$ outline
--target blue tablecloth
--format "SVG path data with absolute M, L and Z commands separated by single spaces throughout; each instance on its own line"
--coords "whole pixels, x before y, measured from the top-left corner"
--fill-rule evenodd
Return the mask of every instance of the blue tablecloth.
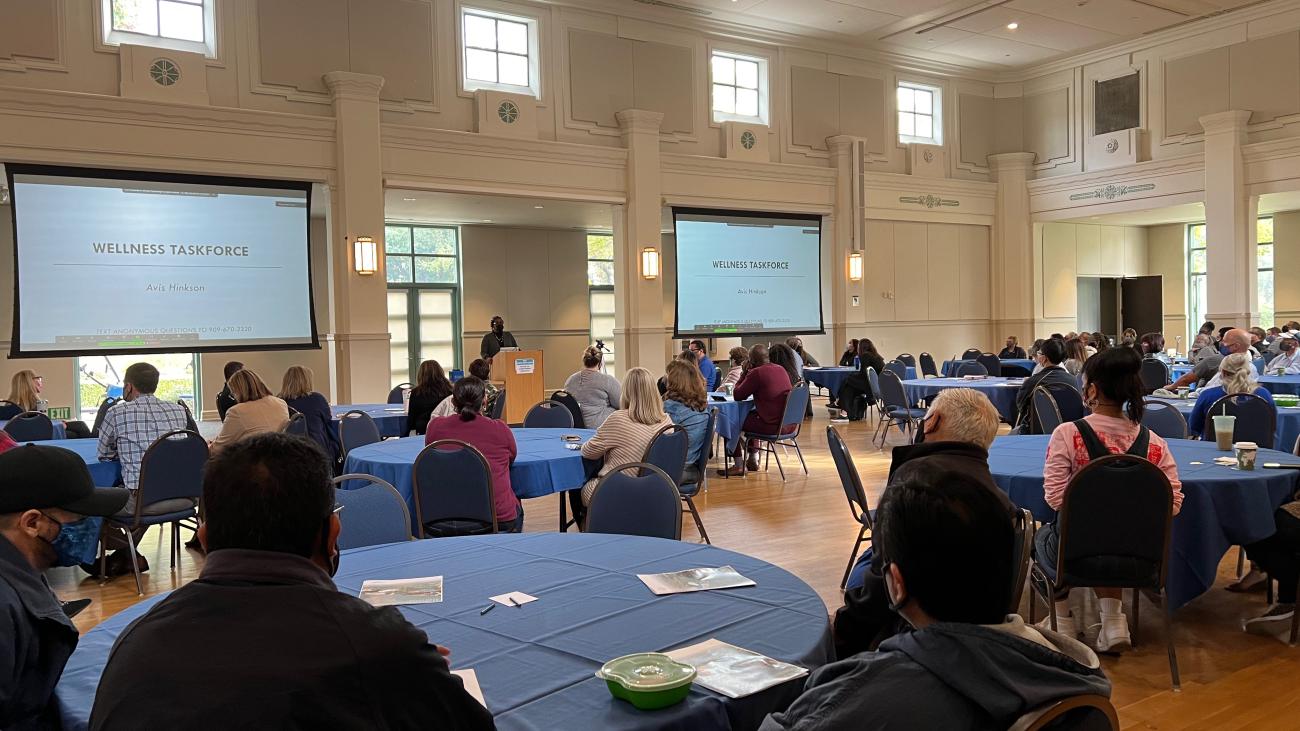
M 1008 376 L 1025 377 L 1031 375 L 1037 364 L 1033 359 L 1000 359 L 1000 363 L 1003 367 L 1003 372 L 999 374 L 988 374 L 994 376 L 1003 375 Z M 957 368 L 963 360 L 946 360 L 941 364 L 940 375 L 944 377 L 950 377 L 955 375 Z
M 61 440 L 66 439 L 66 430 L 64 422 L 61 420 L 52 420 L 53 434 L 53 438 L 56 440 Z M 0 420 L 0 430 L 4 429 L 8 422 L 8 420 Z M 95 440 L 87 440 L 91 442 Z
M 1258 380 L 1260 385 L 1265 386 L 1272 394 L 1291 394 L 1300 395 L 1300 375 L 1288 375 L 1286 376 L 1261 376 Z
M 744 555 L 708 546 L 652 538 L 591 534 L 534 533 L 416 541 L 344 552 L 336 582 L 342 592 L 357 594 L 363 581 L 443 575 L 446 589 L 443 603 L 399 607 L 399 611 L 434 642 L 451 648 L 453 668 L 474 669 L 498 729 L 753 729 L 770 712 L 784 709 L 803 690 L 802 678 L 745 698 L 730 699 L 696 685 L 683 704 L 645 713 L 615 699 L 593 674 L 608 659 L 636 652 L 669 650 L 713 638 L 813 669 L 831 660 L 832 650 L 826 607 L 810 587 L 783 569 Z M 85 729 L 95 690 L 113 642 L 130 622 L 158 600 L 154 598 L 115 615 L 82 637 L 56 691 L 67 730 Z M 752 587 L 656 597 L 634 575 L 729 564 L 757 583 Z M 480 614 L 490 595 L 519 590 L 539 598 L 537 602 Z
M 1169 367 L 1172 379 L 1176 381 L 1193 370 L 1194 366 L 1190 365 L 1174 365 Z
M 1169 445 L 1178 467 L 1184 499 L 1180 513 L 1174 519 L 1167 587 L 1172 606 L 1178 608 L 1208 590 L 1214 583 L 1220 561 L 1231 546 L 1252 543 L 1275 532 L 1273 513 L 1295 491 L 1300 471 L 1259 469 L 1247 472 L 1213 464 L 1214 458 L 1230 454 L 1218 451 L 1213 442 L 1170 440 Z M 1039 521 L 1054 522 L 1056 515 L 1043 498 L 1043 469 L 1049 435 L 999 437 L 990 448 L 989 465 L 995 480 L 1017 506 L 1029 509 Z M 1259 450 L 1258 463 L 1294 460 L 1290 455 L 1272 450 Z
M 121 473 L 120 463 L 116 461 L 103 462 L 98 459 L 98 439 L 59 439 L 58 440 L 34 442 L 40 445 L 60 447 L 75 452 L 82 457 L 87 466 L 95 485 L 103 487 L 111 487 L 119 484 Z
M 741 428 L 746 417 L 754 408 L 754 403 L 752 399 L 738 402 L 733 400 L 729 397 L 723 401 L 714 400 L 714 396 L 725 396 L 721 391 L 710 394 L 709 407 L 718 409 L 718 416 L 714 430 L 725 440 L 727 452 L 734 453 L 741 433 Z
M 337 405 L 332 407 L 335 427 L 341 416 L 349 411 L 356 410 L 365 412 L 375 421 L 382 437 L 399 437 L 406 436 L 406 429 L 407 415 L 402 404 L 355 404 L 353 405 Z
M 934 396 L 945 389 L 958 388 L 971 388 L 979 391 L 989 398 L 998 411 L 1002 419 L 1010 423 L 1014 422 L 1016 397 L 1023 379 L 1014 379 L 991 377 L 980 380 L 969 380 L 958 378 L 938 378 L 909 380 L 903 382 L 908 402 L 913 403 Z
M 1277 411 L 1277 422 L 1274 446 L 1278 451 L 1290 452 L 1300 437 L 1300 407 L 1279 407 Z M 1179 410 L 1185 419 L 1189 419 L 1197 399 L 1160 398 L 1150 397 L 1156 400 L 1169 403 Z

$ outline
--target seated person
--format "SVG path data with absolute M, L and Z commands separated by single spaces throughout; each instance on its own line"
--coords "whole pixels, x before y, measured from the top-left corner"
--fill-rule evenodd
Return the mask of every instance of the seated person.
M 1221 357 L 1217 349 L 1214 345 L 1213 336 L 1205 333 L 1198 333 L 1194 339 L 1192 347 L 1189 352 L 1188 357 L 1189 363 L 1196 364 L 1203 360 L 1213 357 L 1216 358 Z
M 583 352 L 583 368 L 570 376 L 564 384 L 564 390 L 571 394 L 578 403 L 585 428 L 596 429 L 619 407 L 621 393 L 621 386 L 617 380 L 603 370 L 604 354 L 593 345 Z
M 993 480 L 988 464 L 988 449 L 997 435 L 1000 421 L 997 410 L 985 395 L 973 389 L 945 389 L 935 397 L 922 424 L 924 442 L 893 447 L 889 478 L 904 464 L 915 461 L 924 461 L 966 474 L 984 485 L 1004 502 L 1007 510 L 1012 511 L 1012 505 Z M 889 601 L 878 565 L 873 563 L 873 550 L 869 547 L 859 557 L 846 583 L 843 606 L 834 615 L 834 633 L 837 658 L 842 659 L 862 651 L 876 649 L 880 642 L 904 630 L 906 624 L 889 606 Z
M 1070 339 L 1065 342 L 1066 359 L 1061 364 L 1070 375 L 1078 377 L 1082 372 L 1083 364 L 1088 357 L 1082 338 L 1076 337 Z
M 684 428 L 688 436 L 688 447 L 686 457 L 686 465 L 692 465 L 697 461 L 702 450 L 707 448 L 709 436 L 707 432 L 709 416 L 706 412 L 708 398 L 697 371 L 688 364 L 680 361 L 671 361 L 667 367 L 667 388 L 664 397 L 664 409 L 672 422 Z
M 93 552 L 98 538 L 98 522 L 85 521 L 86 516 L 112 516 L 125 505 L 128 495 L 125 489 L 96 489 L 83 459 L 71 450 L 39 445 L 15 447 L 11 440 L 0 446 L 0 547 L 0 658 L 4 658 L 0 678 L 0 729 L 61 729 L 60 713 L 53 694 L 66 662 L 78 644 L 79 633 L 42 575 L 52 566 L 73 566 L 85 560 L 87 552 Z
M 230 361 L 225 364 L 223 368 L 223 373 L 225 381 L 223 388 L 216 397 L 216 403 L 219 417 L 223 422 L 229 409 L 237 403 L 229 388 L 229 379 L 235 373 L 244 368 L 243 363 L 236 361 Z
M 1018 615 L 1007 613 L 1012 588 L 1014 527 L 1005 503 L 970 473 L 923 459 L 901 466 L 880 505 L 875 540 L 890 602 L 915 630 L 884 641 L 879 648 L 819 668 L 808 678 L 804 692 L 785 712 L 768 715 L 759 731 L 796 731 L 866 729 L 1006 729 L 1031 709 L 1080 694 L 1110 695 L 1110 686 L 1093 651 L 1073 638 L 1027 626 Z
M 1267 538 L 1245 546 L 1252 563 L 1252 574 L 1258 573 L 1257 566 L 1278 582 L 1276 602 L 1260 615 L 1246 620 L 1243 624 L 1245 631 L 1274 637 L 1289 627 L 1295 611 L 1297 584 L 1300 579 L 1300 498 L 1294 496 L 1274 512 L 1275 532 Z M 1252 577 L 1245 577 L 1239 582 L 1246 585 Z
M 793 372 L 793 364 L 788 362 L 780 364 L 768 360 L 770 353 L 759 344 L 751 349 L 749 365 L 734 391 L 734 399 L 739 400 L 753 398 L 754 406 L 742 425 L 742 433 L 775 434 L 782 428 L 787 398 L 796 377 Z M 733 476 L 743 477 L 747 471 L 758 470 L 759 441 L 739 439 L 736 446 L 733 466 L 720 472 Z M 771 349 L 792 352 L 782 344 L 777 344 Z M 748 447 L 748 459 L 745 454 Z
M 11 388 L 5 404 L 0 404 L 0 420 L 9 420 L 25 412 L 35 412 L 46 413 L 48 409 L 48 400 L 41 398 L 44 384 L 43 377 L 28 368 L 15 373 L 11 379 Z M 87 438 L 91 436 L 90 429 L 83 421 L 66 421 L 52 420 L 56 423 L 62 423 L 68 438 Z
M 457 409 L 456 415 L 437 418 L 429 422 L 425 437 L 426 445 L 442 439 L 454 439 L 466 442 L 478 450 L 487 461 L 491 473 L 493 497 L 498 532 L 521 533 L 523 525 L 522 504 L 513 491 L 510 478 L 510 467 L 517 456 L 517 447 L 513 433 L 505 422 L 482 416 L 482 410 L 486 400 L 483 381 L 473 376 L 467 376 L 457 381 L 452 391 L 452 400 Z
M 854 359 L 857 355 L 858 349 L 858 339 L 852 338 L 849 342 L 838 363 L 839 367 L 852 367 L 854 363 Z
M 749 361 L 749 350 L 743 347 L 738 346 L 730 349 L 729 354 L 730 367 L 723 381 L 723 385 L 729 384 L 733 386 L 738 383 Z
M 279 398 L 283 400 L 287 406 L 301 413 L 306 421 L 307 435 L 317 443 L 332 459 L 336 459 L 342 453 L 338 430 L 333 421 L 333 414 L 329 403 L 323 394 L 313 391 L 313 372 L 304 366 L 290 366 L 285 373 Z
M 998 354 L 998 359 L 1026 359 L 1027 357 L 1025 350 L 1019 346 L 1017 337 L 1013 335 L 1009 335 L 1006 339 L 1005 347 Z
M 1190 435 L 1200 438 L 1214 440 L 1213 422 L 1208 418 L 1210 408 L 1220 399 L 1229 394 L 1255 394 L 1266 400 L 1269 404 L 1273 405 L 1272 395 L 1266 388 L 1259 386 L 1251 361 L 1245 353 L 1238 353 L 1222 358 L 1219 371 L 1220 385 L 1203 388 L 1196 392 L 1197 400 L 1187 421 Z
M 417 371 L 416 383 L 411 389 L 407 406 L 407 415 L 406 434 L 414 433 L 418 435 L 424 434 L 434 409 L 452 393 L 452 385 L 439 362 L 435 360 L 424 360 Z
M 484 415 L 491 415 L 500 391 L 490 380 L 491 370 L 491 361 L 483 359 L 477 359 L 471 362 L 467 370 L 467 375 L 472 375 L 483 381 L 487 400 L 483 409 Z M 437 418 L 456 414 L 458 411 L 453 404 L 451 396 L 449 395 L 432 411 L 431 418 Z
M 1147 439 L 1147 459 L 1164 471 L 1172 486 L 1173 514 L 1179 513 L 1183 498 L 1176 464 L 1164 439 L 1142 426 L 1143 390 L 1140 374 L 1141 358 L 1133 348 L 1115 348 L 1099 354 L 1085 363 L 1083 395 L 1092 413 L 1079 421 L 1062 423 L 1050 436 L 1044 471 L 1044 499 L 1053 510 L 1059 510 L 1071 478 L 1092 460 L 1085 441 L 1092 434 L 1109 453 L 1125 453 L 1140 439 Z M 1097 640 L 1097 650 L 1114 652 L 1131 648 L 1128 622 L 1122 608 L 1120 589 L 1094 588 L 1100 603 L 1101 630 Z M 1057 523 L 1049 523 L 1036 532 L 1034 553 L 1047 565 L 1056 565 L 1058 540 Z M 1078 631 L 1065 596 L 1057 599 L 1057 626 L 1061 634 L 1074 638 Z
M 1032 398 L 1033 391 L 1038 385 L 1057 383 L 1068 385 L 1072 388 L 1078 389 L 1078 380 L 1062 366 L 1066 356 L 1066 347 L 1063 339 L 1051 338 L 1044 341 L 1037 355 L 1038 367 L 1033 375 L 1024 379 L 1017 393 L 1016 402 L 1016 418 L 1013 433 L 1029 434 L 1034 424 Z
M 1264 372 L 1268 375 L 1296 375 L 1300 373 L 1300 342 L 1295 334 L 1288 332 L 1279 334 L 1275 341 L 1278 348 L 1278 355 L 1267 364 Z
M 229 411 L 216 438 L 210 442 L 210 454 L 214 455 L 240 439 L 257 433 L 282 431 L 289 418 L 288 406 L 285 401 L 273 395 L 259 376 L 251 370 L 243 369 L 232 375 L 229 384 L 237 403 Z
M 786 345 L 791 348 L 797 357 L 801 366 L 799 370 L 802 371 L 802 366 L 820 367 L 820 363 L 810 354 L 805 349 L 801 338 L 794 336 L 786 339 Z
M 621 388 L 620 409 L 609 416 L 591 439 L 581 447 L 581 456 L 590 460 L 604 460 L 597 475 L 584 484 L 581 495 L 583 505 L 588 505 L 600 477 L 621 465 L 640 462 L 650 442 L 658 431 L 672 422 L 664 412 L 663 403 L 657 391 L 654 378 L 646 368 L 634 367 L 625 375 Z M 694 366 L 682 363 L 693 370 Z
M 704 379 L 706 391 L 711 390 L 718 375 L 718 369 L 709 356 L 707 347 L 703 341 L 698 339 L 689 341 L 687 350 L 695 356 L 695 363 Z
M 207 462 L 203 487 L 205 519 L 198 532 L 208 555 L 198 578 L 169 595 L 119 635 L 100 680 L 90 720 L 90 729 L 277 728 L 402 728 L 493 729 L 492 717 L 448 670 L 446 650 L 430 643 L 424 632 L 411 625 L 395 607 L 374 607 L 349 593 L 339 592 L 330 577 L 338 570 L 340 518 L 333 508 L 332 470 L 324 454 L 313 444 L 285 434 L 264 432 L 234 443 Z M 181 672 L 158 673 L 156 669 L 175 665 L 177 648 L 184 648 L 196 659 Z
M 857 421 L 862 419 L 867 408 L 880 397 L 873 392 L 867 369 L 874 368 L 878 376 L 884 369 L 885 362 L 869 338 L 863 338 L 858 341 L 858 371 L 848 376 L 835 396 L 835 402 L 850 421 Z
M 1210 356 L 1196 362 L 1191 372 L 1184 375 L 1165 388 L 1172 391 L 1197 383 L 1201 387 L 1210 387 L 1219 385 L 1220 378 L 1219 369 L 1224 356 L 1236 353 L 1248 353 L 1250 349 L 1249 344 L 1249 335 L 1245 330 L 1233 328 L 1227 328 L 1224 333 L 1221 345 L 1227 352 L 1223 354 Z M 1254 371 L 1253 359 L 1250 367 Z
M 1171 361 L 1165 349 L 1165 339 L 1162 333 L 1156 332 L 1151 332 L 1141 336 L 1139 343 L 1140 354 L 1144 357 L 1150 357 L 1158 359 L 1169 365 Z
M 1045 340 L 1040 338 L 1035 340 L 1028 350 L 1027 353 L 1027 358 L 1035 361 Z

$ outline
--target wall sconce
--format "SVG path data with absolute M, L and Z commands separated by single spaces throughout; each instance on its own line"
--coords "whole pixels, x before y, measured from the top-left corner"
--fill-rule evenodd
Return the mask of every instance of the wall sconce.
M 374 275 L 378 270 L 378 252 L 376 243 L 371 236 L 358 236 L 354 241 L 354 272 L 363 275 Z
M 849 281 L 862 282 L 864 269 L 863 256 L 861 252 L 856 251 L 849 254 L 848 263 Z
M 641 254 L 642 274 L 643 278 L 647 280 L 653 280 L 659 277 L 659 253 L 654 247 L 644 247 Z

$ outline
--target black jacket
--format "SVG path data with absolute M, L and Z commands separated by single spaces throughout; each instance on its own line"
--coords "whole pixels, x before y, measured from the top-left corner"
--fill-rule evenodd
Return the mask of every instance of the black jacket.
M 493 332 L 489 332 L 484 335 L 481 344 L 481 357 L 485 359 L 494 357 L 499 353 L 502 348 L 518 348 L 517 343 L 512 333 L 504 330 L 500 339 Z
M 417 729 L 492 729 L 495 725 L 489 712 L 468 694 L 423 632 L 412 625 L 393 607 L 375 608 L 356 597 L 338 592 L 326 573 L 305 558 L 280 552 L 222 549 L 209 554 L 199 579 L 177 590 L 128 627 L 115 643 L 100 682 L 90 720 L 90 729 Z M 180 647 L 193 660 L 174 668 Z
M 998 355 L 999 359 L 1025 359 L 1027 358 L 1025 350 L 1021 346 L 1017 346 L 1014 348 L 1004 348 Z
M 333 413 L 327 399 L 319 392 L 313 392 L 299 398 L 286 399 L 286 405 L 303 414 L 306 421 L 308 435 L 317 442 L 331 459 L 336 459 L 342 454 L 338 428 L 333 422 Z
M 408 415 L 406 431 L 403 435 L 409 434 L 413 431 L 417 434 L 422 435 L 426 433 L 426 429 L 434 409 L 451 394 L 451 388 L 443 389 L 436 385 L 427 395 L 418 388 L 412 389 L 408 404 Z
M 1013 423 L 1018 427 L 1023 427 L 1028 424 L 1032 410 L 1032 394 L 1036 386 L 1042 383 L 1059 383 L 1066 384 L 1077 390 L 1079 386 L 1078 379 L 1067 371 L 1061 365 L 1044 367 L 1037 373 L 1025 378 L 1018 392 L 1016 400 L 1016 417 Z
M 237 402 L 230 390 L 227 383 L 216 397 L 216 404 L 220 419 L 224 421 L 227 411 L 232 407 L 237 404 Z
M 34 569 L 23 554 L 4 537 L 0 535 L 0 729 L 15 731 L 61 728 L 57 706 L 53 699 L 53 692 L 67 661 L 78 643 L 78 632 L 47 585 L 42 574 Z

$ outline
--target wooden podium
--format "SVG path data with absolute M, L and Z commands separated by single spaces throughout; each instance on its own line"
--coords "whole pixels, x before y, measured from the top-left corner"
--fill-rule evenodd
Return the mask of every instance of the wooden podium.
M 492 374 L 493 380 L 502 383 L 507 395 L 504 419 L 509 424 L 521 424 L 528 410 L 535 404 L 544 399 L 545 385 L 543 354 L 542 350 L 521 350 L 513 352 L 501 351 L 493 359 Z

